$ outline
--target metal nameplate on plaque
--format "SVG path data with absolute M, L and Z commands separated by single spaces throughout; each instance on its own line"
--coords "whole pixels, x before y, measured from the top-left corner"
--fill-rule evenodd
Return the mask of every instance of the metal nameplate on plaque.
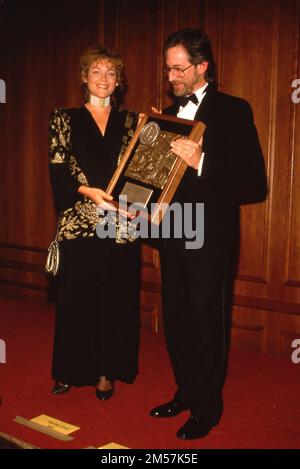
M 153 190 L 146 188 L 136 184 L 130 182 L 126 182 L 120 194 L 120 197 L 125 196 L 127 197 L 128 202 L 141 205 L 145 207 L 150 199 L 153 192 Z

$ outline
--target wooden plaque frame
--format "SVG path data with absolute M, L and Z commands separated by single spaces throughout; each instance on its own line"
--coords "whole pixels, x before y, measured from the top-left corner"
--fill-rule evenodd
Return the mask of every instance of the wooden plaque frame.
M 128 183 L 127 187 L 134 185 L 140 186 L 140 193 L 148 189 L 152 194 L 144 208 L 145 214 L 150 222 L 159 225 L 166 210 L 166 206 L 171 202 L 176 190 L 187 167 L 187 165 L 183 159 L 177 156 L 175 158 L 175 162 L 168 176 L 163 188 L 152 187 L 153 190 L 149 190 L 150 185 L 140 180 L 136 180 L 126 176 L 126 172 L 129 165 L 133 159 L 139 146 L 142 145 L 140 142 L 141 133 L 147 123 L 154 122 L 159 125 L 161 131 L 169 133 L 174 133 L 174 136 L 178 136 L 185 137 L 193 141 L 199 142 L 202 135 L 205 129 L 205 125 L 201 122 L 182 119 L 172 116 L 161 114 L 154 114 L 150 113 L 144 115 L 129 145 L 106 190 L 110 194 L 113 196 L 115 201 L 118 199 L 120 194 L 123 193 L 125 184 Z M 151 145 L 149 145 L 146 150 L 151 153 Z M 151 203 L 152 210 L 148 211 Z M 155 204 L 153 209 L 153 203 Z

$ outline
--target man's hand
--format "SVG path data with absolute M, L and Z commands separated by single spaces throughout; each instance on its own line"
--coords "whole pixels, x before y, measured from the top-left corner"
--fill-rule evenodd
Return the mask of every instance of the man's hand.
M 180 139 L 175 140 L 171 142 L 171 146 L 173 153 L 181 157 L 187 164 L 189 166 L 197 170 L 198 170 L 199 164 L 201 158 L 202 150 L 202 137 L 199 143 L 186 139 L 178 138 Z
M 162 111 L 157 109 L 156 107 L 152 106 L 151 109 L 152 113 L 157 114 L 161 114 L 162 112 Z

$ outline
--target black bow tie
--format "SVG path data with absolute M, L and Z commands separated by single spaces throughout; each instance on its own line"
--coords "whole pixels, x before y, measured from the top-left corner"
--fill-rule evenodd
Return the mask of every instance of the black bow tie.
M 181 97 L 177 97 L 177 101 L 179 105 L 183 107 L 186 106 L 189 101 L 193 102 L 194 104 L 198 105 L 199 102 L 197 97 L 194 92 L 194 94 L 193 94 L 189 96 Z

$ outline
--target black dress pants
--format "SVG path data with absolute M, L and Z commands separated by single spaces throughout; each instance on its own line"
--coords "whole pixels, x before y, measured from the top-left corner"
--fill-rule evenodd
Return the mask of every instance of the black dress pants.
M 220 417 L 221 409 L 221 393 L 225 375 L 227 354 L 233 279 L 238 243 L 237 231 L 238 223 L 238 207 L 204 207 L 204 246 L 198 250 L 185 249 L 185 239 L 173 239 L 165 240 L 162 250 L 162 276 L 164 325 L 167 345 L 177 386 L 175 397 L 189 406 L 193 415 L 197 415 L 210 421 Z

